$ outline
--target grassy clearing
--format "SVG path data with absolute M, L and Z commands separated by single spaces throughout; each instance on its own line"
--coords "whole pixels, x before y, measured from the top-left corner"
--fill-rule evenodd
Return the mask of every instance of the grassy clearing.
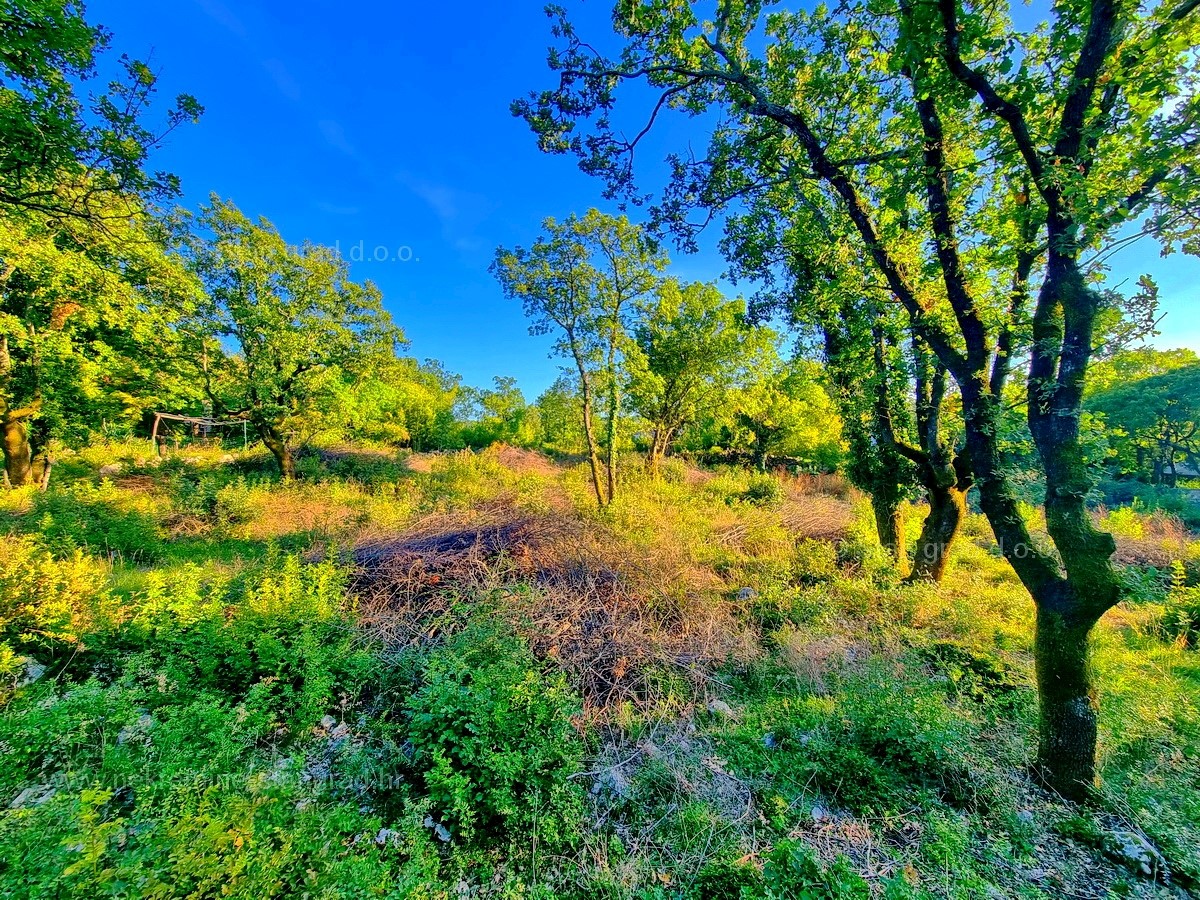
M 303 480 L 279 484 L 260 454 L 203 454 L 159 464 L 123 446 L 96 448 L 66 462 L 52 491 L 6 493 L 0 513 L 0 700 L 0 896 L 29 897 L 462 897 L 695 898 L 1179 896 L 1200 880 L 1200 679 L 1196 544 L 1167 517 L 1106 512 L 1129 552 L 1136 596 L 1101 623 L 1095 660 L 1102 686 L 1103 795 L 1093 808 L 1072 808 L 1039 791 L 1026 775 L 1034 738 L 1029 601 L 976 518 L 943 588 L 901 586 L 872 539 L 867 509 L 842 485 L 670 466 L 657 483 L 630 471 L 623 495 L 604 512 L 593 509 L 585 468 L 510 449 L 408 457 L 349 447 L 302 459 Z

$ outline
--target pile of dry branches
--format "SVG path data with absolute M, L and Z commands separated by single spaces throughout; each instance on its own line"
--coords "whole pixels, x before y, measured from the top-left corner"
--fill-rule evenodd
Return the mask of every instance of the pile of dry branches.
M 754 642 L 722 598 L 718 579 L 666 554 L 635 557 L 616 537 L 559 510 L 552 515 L 529 514 L 509 507 L 496 506 L 428 517 L 402 535 L 364 539 L 352 552 L 362 625 L 393 647 L 434 640 L 461 621 L 462 604 L 488 603 L 488 612 L 506 620 L 526 638 L 539 656 L 556 661 L 576 683 L 590 708 L 602 708 L 621 701 L 645 702 L 656 699 L 655 673 L 669 667 L 701 682 L 714 665 L 753 654 Z

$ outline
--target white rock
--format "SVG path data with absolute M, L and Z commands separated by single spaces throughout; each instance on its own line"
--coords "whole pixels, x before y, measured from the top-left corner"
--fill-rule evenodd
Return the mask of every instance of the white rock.
M 423 822 L 424 827 L 433 829 L 436 836 L 443 842 L 449 842 L 452 837 L 451 833 L 440 823 L 433 820 L 431 816 L 426 816 Z
M 710 713 L 727 718 L 731 718 L 735 715 L 734 710 L 730 707 L 728 703 L 718 699 L 713 699 L 707 704 L 707 708 Z
M 1153 875 L 1155 871 L 1164 872 L 1168 870 L 1166 861 L 1155 847 L 1141 835 L 1134 832 L 1119 832 L 1114 835 L 1119 849 L 1119 853 L 1130 866 L 1137 869 L 1143 874 L 1148 876 Z
M 123 466 L 119 463 L 110 463 L 100 467 L 99 474 L 102 477 L 109 477 L 119 475 L 123 470 Z
M 56 794 L 56 790 L 48 785 L 38 784 L 25 789 L 10 803 L 9 808 L 16 809 L 26 806 L 34 806 L 46 803 Z
M 21 678 L 18 682 L 17 687 L 23 687 L 32 684 L 41 679 L 47 670 L 47 667 L 41 664 L 32 657 L 25 657 L 23 661 L 24 665 L 24 670 Z

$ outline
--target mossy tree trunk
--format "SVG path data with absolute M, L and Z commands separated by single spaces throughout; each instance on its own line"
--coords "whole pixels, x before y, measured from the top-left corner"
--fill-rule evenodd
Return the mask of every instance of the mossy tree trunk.
M 897 442 L 897 450 L 915 464 L 920 482 L 925 490 L 929 508 L 914 553 L 913 567 L 908 577 L 910 581 L 930 581 L 940 584 L 950 560 L 952 547 L 958 536 L 967 510 L 967 496 L 972 484 L 970 467 L 965 453 L 956 452 L 944 444 L 941 437 L 940 417 L 946 390 L 948 373 L 944 366 L 937 362 L 920 335 L 914 332 L 912 336 L 912 352 L 914 363 L 916 430 L 920 447 L 914 448 Z
M 1045 598 L 1037 607 L 1035 642 L 1035 664 L 1040 703 L 1039 717 L 1038 774 L 1046 782 L 1070 799 L 1083 799 L 1095 780 L 1095 752 L 1097 740 L 1098 705 L 1089 660 L 1089 637 L 1094 621 L 1069 619 L 1058 607 L 1069 610 L 1076 605 L 1071 602 L 1057 603 Z
M 912 569 L 908 577 L 911 582 L 924 581 L 941 582 L 951 557 L 950 551 L 959 534 L 967 507 L 967 492 L 959 487 L 935 484 L 926 487 L 930 510 L 924 521 L 914 552 Z
M 883 491 L 879 491 L 871 494 L 871 502 L 880 543 L 893 559 L 897 568 L 902 576 L 908 572 L 907 544 L 903 511 L 899 499 Z
M 284 479 L 296 479 L 296 470 L 294 456 L 285 436 L 281 432 L 277 426 L 260 418 L 255 424 L 265 445 L 275 458 L 279 467 L 281 475 Z
M 13 487 L 20 487 L 31 483 L 33 479 L 33 455 L 29 438 L 28 423 L 25 418 L 4 414 L 1 424 L 3 429 L 3 450 L 5 470 L 9 483 Z

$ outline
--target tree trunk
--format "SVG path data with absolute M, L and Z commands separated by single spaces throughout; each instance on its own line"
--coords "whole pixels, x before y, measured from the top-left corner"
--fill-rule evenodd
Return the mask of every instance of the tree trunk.
M 616 474 L 616 454 L 615 449 L 617 420 L 619 413 L 619 397 L 616 380 L 615 364 L 610 357 L 609 385 L 606 430 L 606 454 L 608 503 L 612 503 L 615 496 Z
M 904 521 L 900 503 L 872 495 L 872 504 L 880 543 L 891 555 L 902 575 L 907 573 L 908 567 Z
M 582 408 L 585 436 L 588 447 L 588 457 L 593 486 L 599 507 L 605 506 L 606 502 L 600 476 L 600 464 L 598 447 L 592 415 L 592 392 L 588 381 L 585 376 L 582 381 L 583 408 Z
M 672 439 L 672 429 L 660 426 L 654 429 L 652 443 L 647 458 L 647 470 L 654 478 L 658 478 L 661 473 L 662 464 Z
M 1047 785 L 1068 799 L 1078 801 L 1086 799 L 1095 781 L 1095 756 L 1097 737 L 1097 701 L 1092 682 L 1088 656 L 1088 644 L 1092 624 L 1073 624 L 1047 604 L 1039 603 L 1036 616 L 1035 661 L 1040 707 L 1037 767 L 1039 776 Z
M 295 479 L 296 473 L 294 458 L 290 448 L 283 437 L 276 428 L 268 423 L 260 422 L 258 426 L 261 437 L 265 446 L 269 449 L 277 461 L 283 479 Z
M 5 469 L 11 487 L 20 487 L 32 483 L 33 476 L 32 457 L 32 450 L 29 439 L 28 424 L 24 418 L 17 419 L 5 418 L 3 422 L 3 450 Z
M 966 491 L 954 486 L 927 486 L 930 510 L 923 524 L 914 555 L 912 570 L 907 579 L 912 582 L 925 580 L 940 583 L 944 575 L 950 556 L 951 547 L 959 532 L 966 513 Z

